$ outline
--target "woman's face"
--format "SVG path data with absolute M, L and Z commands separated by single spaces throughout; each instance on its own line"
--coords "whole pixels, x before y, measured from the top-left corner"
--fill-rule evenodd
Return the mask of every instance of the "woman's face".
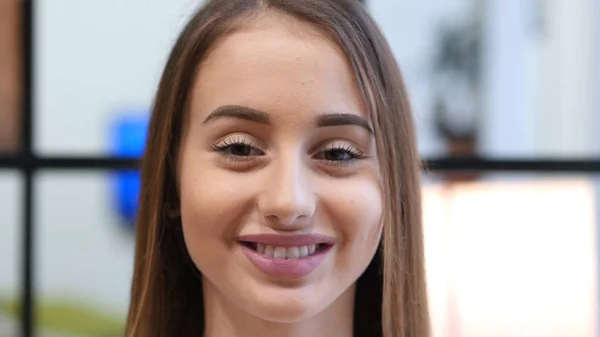
M 352 306 L 355 282 L 371 261 L 378 246 L 382 228 L 382 198 L 375 142 L 350 66 L 340 48 L 323 34 L 309 25 L 280 14 L 264 14 L 243 29 L 219 39 L 201 65 L 191 93 L 190 108 L 180 154 L 179 172 L 182 225 L 186 246 L 195 264 L 202 273 L 206 298 L 216 299 L 224 306 L 270 321 L 295 322 L 342 307 Z

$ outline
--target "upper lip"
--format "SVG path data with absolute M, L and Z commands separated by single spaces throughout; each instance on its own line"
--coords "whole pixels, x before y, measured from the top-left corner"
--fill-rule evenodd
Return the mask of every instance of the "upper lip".
M 289 246 L 305 246 L 315 244 L 326 244 L 331 245 L 335 243 L 335 239 L 332 237 L 320 234 L 304 234 L 292 235 L 270 234 L 254 234 L 250 235 L 246 235 L 240 236 L 236 239 L 241 242 L 247 242 L 267 245 L 284 247 Z

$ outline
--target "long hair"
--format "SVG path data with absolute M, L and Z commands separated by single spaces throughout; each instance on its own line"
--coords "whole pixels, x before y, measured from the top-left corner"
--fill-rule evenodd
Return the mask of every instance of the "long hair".
M 425 281 L 420 186 L 420 161 L 417 151 L 410 106 L 403 80 L 390 48 L 377 26 L 357 0 L 210 0 L 195 13 L 178 38 L 170 55 L 160 81 L 153 108 L 142 167 L 142 185 L 138 218 L 134 273 L 126 331 L 127 337 L 201 336 L 204 329 L 204 311 L 200 272 L 192 262 L 184 244 L 180 218 L 171 214 L 179 208 L 176 164 L 190 90 L 199 66 L 216 40 L 237 29 L 243 29 L 244 21 L 263 11 L 273 11 L 287 14 L 317 27 L 330 36 L 342 49 L 350 63 L 365 107 L 374 127 L 384 194 L 383 232 L 379 248 L 371 263 L 357 282 L 354 316 L 354 335 L 362 337 L 429 337 L 430 331 Z

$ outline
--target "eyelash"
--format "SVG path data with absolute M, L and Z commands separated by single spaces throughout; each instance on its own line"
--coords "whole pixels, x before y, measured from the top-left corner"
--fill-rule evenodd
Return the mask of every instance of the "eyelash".
M 357 148 L 349 144 L 334 143 L 329 145 L 323 150 L 318 152 L 316 156 L 319 159 L 326 161 L 327 163 L 339 166 L 352 165 L 358 160 L 365 158 L 364 153 Z M 335 151 L 339 151 L 350 157 L 344 160 L 337 160 L 327 159 L 323 157 L 328 153 L 330 154 Z
M 232 137 L 222 141 L 221 143 L 212 145 L 212 149 L 228 159 L 239 161 L 246 161 L 251 160 L 247 157 L 257 156 L 261 156 L 266 154 L 261 150 L 252 142 L 244 138 L 240 137 Z M 237 146 L 244 147 L 251 152 L 258 152 L 258 154 L 242 156 L 226 152 Z
M 253 157 L 266 155 L 264 151 L 263 151 L 251 141 L 241 137 L 232 137 L 212 146 L 213 151 L 217 152 L 225 158 L 239 162 L 251 161 Z M 318 152 L 315 156 L 318 159 L 326 162 L 331 165 L 340 166 L 348 166 L 353 164 L 358 160 L 366 158 L 363 152 L 354 146 L 347 144 L 336 143 L 329 145 L 324 149 Z M 340 151 L 345 155 L 349 156 L 349 159 L 335 160 L 326 158 L 327 153 L 332 154 L 330 153 L 336 151 Z M 257 154 L 241 155 L 237 155 L 230 152 L 235 146 L 246 147 L 244 152 L 256 153 Z

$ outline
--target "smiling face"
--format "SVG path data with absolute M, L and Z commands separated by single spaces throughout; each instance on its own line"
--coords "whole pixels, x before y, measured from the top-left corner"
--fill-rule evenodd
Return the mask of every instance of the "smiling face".
M 202 273 L 207 315 L 217 306 L 272 322 L 296 322 L 338 310 L 352 310 L 355 283 L 373 258 L 381 236 L 383 204 L 375 142 L 349 63 L 340 48 L 322 33 L 311 26 L 281 14 L 264 13 L 240 30 L 221 38 L 213 47 L 201 65 L 190 96 L 189 113 L 180 151 L 179 172 L 182 227 L 186 246 L 194 263 Z

